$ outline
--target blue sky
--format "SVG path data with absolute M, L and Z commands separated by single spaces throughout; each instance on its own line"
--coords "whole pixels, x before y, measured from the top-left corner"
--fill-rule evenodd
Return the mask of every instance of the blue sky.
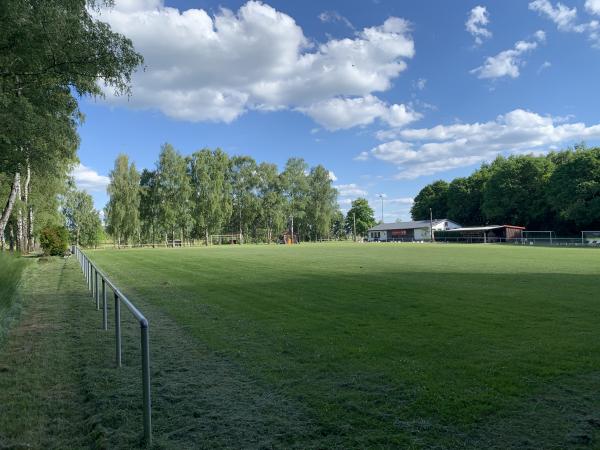
M 83 99 L 80 106 L 87 119 L 81 127 L 80 167 L 73 172 L 79 185 L 93 194 L 97 209 L 106 204 L 106 178 L 119 152 L 127 153 L 139 168 L 153 168 L 162 142 L 169 142 L 185 155 L 203 147 L 219 147 L 231 154 L 245 154 L 283 166 L 290 156 L 303 157 L 311 165 L 322 164 L 333 172 L 343 211 L 357 195 L 368 198 L 380 217 L 381 204 L 376 194 L 384 193 L 384 220 L 408 219 L 411 202 L 422 186 L 434 180 L 466 175 L 498 154 L 541 153 L 585 141 L 591 146 L 600 140 L 599 94 L 600 52 L 600 0 L 565 0 L 564 4 L 548 0 L 485 2 L 457 1 L 272 1 L 268 2 L 117 0 L 115 7 L 99 16 L 116 30 L 129 36 L 146 59 L 146 69 L 134 76 L 132 98 L 115 98 L 109 90 L 104 100 Z

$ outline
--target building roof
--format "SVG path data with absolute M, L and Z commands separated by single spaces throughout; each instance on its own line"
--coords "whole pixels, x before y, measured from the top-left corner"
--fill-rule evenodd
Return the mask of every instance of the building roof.
M 385 231 L 403 229 L 407 229 L 430 228 L 430 220 L 422 220 L 420 221 L 399 222 L 389 223 L 385 223 L 377 225 L 369 229 L 368 231 Z M 433 226 L 443 222 L 449 219 L 433 219 Z
M 507 228 L 512 228 L 516 229 L 525 230 L 525 227 L 516 226 L 512 225 L 487 225 L 489 226 L 471 227 L 467 227 L 457 228 L 444 231 L 447 232 L 455 232 L 478 231 L 487 231 L 496 229 Z

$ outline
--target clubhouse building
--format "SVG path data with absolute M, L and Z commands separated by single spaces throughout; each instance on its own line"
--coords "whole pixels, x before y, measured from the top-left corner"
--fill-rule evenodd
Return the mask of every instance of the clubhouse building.
M 405 222 L 387 223 L 383 223 L 369 229 L 367 233 L 367 240 L 370 242 L 400 242 L 427 241 L 431 240 L 432 228 L 434 233 L 437 231 L 444 231 L 461 228 L 461 225 L 447 219 L 436 219 L 431 222 L 427 220 Z

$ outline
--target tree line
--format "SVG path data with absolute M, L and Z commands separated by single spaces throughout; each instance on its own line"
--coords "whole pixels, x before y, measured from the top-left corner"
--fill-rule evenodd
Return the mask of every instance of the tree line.
M 532 230 L 552 230 L 562 234 L 573 234 L 583 230 L 600 230 L 600 148 L 587 148 L 582 144 L 572 149 L 552 152 L 544 156 L 518 155 L 507 157 L 497 157 L 491 164 L 484 164 L 470 176 L 456 178 L 449 183 L 442 180 L 436 181 L 424 187 L 415 198 L 411 213 L 414 220 L 428 219 L 431 207 L 434 217 L 451 219 L 465 226 L 492 224 L 510 224 L 524 226 Z
M 209 245 L 212 235 L 234 234 L 240 242 L 273 242 L 286 229 L 302 240 L 314 240 L 334 238 L 344 234 L 344 218 L 337 205 L 337 194 L 327 169 L 321 165 L 310 168 L 302 158 L 290 158 L 281 172 L 275 164 L 264 162 L 259 164 L 250 156 L 230 156 L 220 149 L 202 149 L 188 156 L 181 155 L 171 144 L 163 144 L 155 168 L 139 171 L 126 154 L 119 155 L 111 172 L 108 190 L 110 199 L 105 209 L 106 230 L 114 239 L 116 244 L 163 243 L 174 245 L 177 240 L 185 244 L 198 239 Z
M 62 226 L 64 221 L 59 208 L 60 197 L 68 190 L 68 174 L 77 162 L 76 152 L 79 142 L 77 127 L 84 118 L 78 108 L 78 99 L 82 96 L 102 96 L 101 84 L 113 89 L 116 94 L 128 94 L 132 72 L 144 61 L 135 51 L 130 40 L 112 31 L 108 25 L 94 18 L 93 10 L 112 3 L 107 0 L 56 0 L 50 1 L 24 0 L 3 0 L 0 4 L 0 124 L 0 245 L 3 250 L 6 246 L 26 253 L 34 248 L 41 229 L 48 226 Z

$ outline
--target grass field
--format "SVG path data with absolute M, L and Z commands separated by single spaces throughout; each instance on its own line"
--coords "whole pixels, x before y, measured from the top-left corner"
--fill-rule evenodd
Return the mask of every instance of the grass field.
M 92 258 L 156 321 L 168 320 L 170 325 L 152 335 L 156 398 L 165 385 L 181 387 L 180 397 L 169 406 L 179 417 L 161 432 L 168 433 L 170 427 L 179 431 L 164 444 L 207 442 L 209 446 L 267 447 L 326 448 L 382 448 L 405 447 L 454 448 L 556 448 L 600 446 L 600 252 L 594 250 L 495 246 L 413 245 L 303 245 L 297 246 L 216 247 L 205 249 L 156 249 L 91 252 Z M 203 376 L 213 379 L 198 357 L 219 374 L 212 386 L 197 385 Z M 186 374 L 172 384 L 164 370 Z M 195 353 L 181 348 L 202 348 L 202 354 Z
M 21 275 L 27 263 L 24 259 L 18 258 L 6 252 L 0 252 L 0 342 L 2 341 L 12 321 L 16 319 L 20 310 L 20 305 L 16 298 L 19 294 L 18 289 L 21 279 Z
M 256 246 L 185 249 L 104 250 L 89 253 L 151 320 L 154 448 L 313 449 L 418 448 L 581 449 L 600 448 L 600 250 L 488 246 L 418 245 L 305 244 L 298 246 Z M 123 313 L 124 367 L 114 369 L 114 335 L 100 329 L 101 313 L 96 311 L 74 258 L 29 260 L 18 290 L 11 290 L 23 310 L 4 342 L 0 342 L 0 448 L 133 448 L 141 446 L 141 405 L 139 329 L 127 312 Z

